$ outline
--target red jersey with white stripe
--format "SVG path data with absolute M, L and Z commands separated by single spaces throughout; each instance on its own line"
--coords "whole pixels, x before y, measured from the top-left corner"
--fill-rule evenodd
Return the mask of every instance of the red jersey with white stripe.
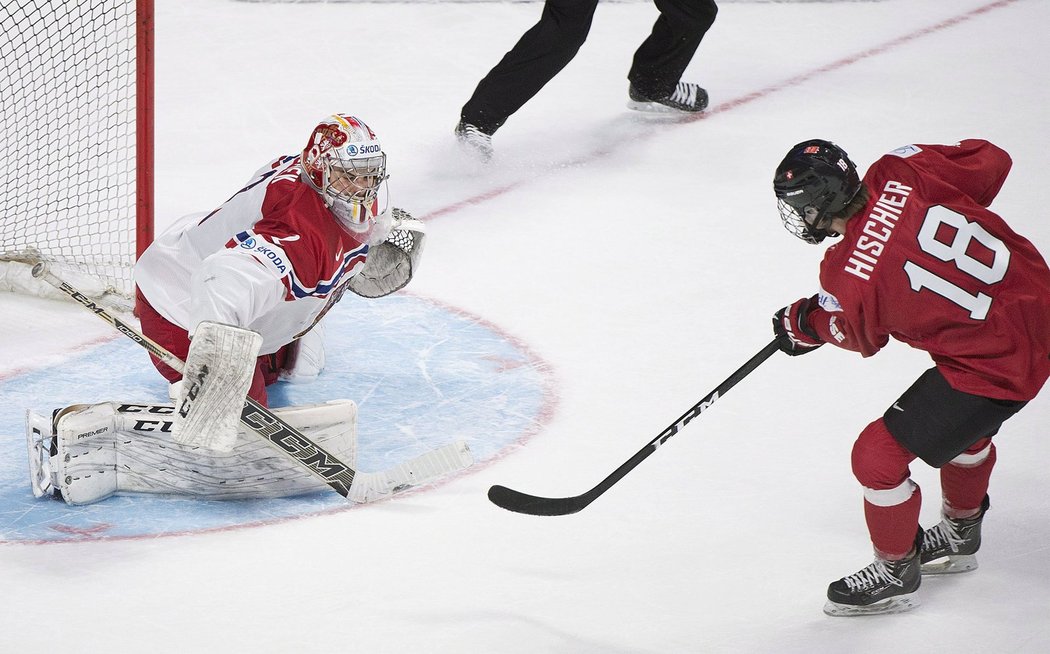
M 810 324 L 824 340 L 870 357 L 892 338 L 929 353 L 950 384 L 958 390 L 995 399 L 1028 400 L 1034 397 L 1050 375 L 1050 269 L 1036 248 L 987 208 L 999 191 L 1013 163 L 1006 152 L 985 140 L 966 140 L 956 145 L 909 145 L 893 151 L 873 164 L 862 180 L 871 197 L 865 208 L 848 220 L 844 237 L 827 251 L 820 270 L 820 308 L 810 314 Z
M 211 214 L 184 217 L 154 241 L 135 266 L 135 281 L 146 299 L 166 319 L 192 333 L 199 321 L 210 320 L 255 330 L 263 335 L 262 355 L 274 352 L 309 330 L 341 296 L 347 281 L 363 267 L 368 251 L 368 233 L 356 234 L 345 228 L 326 207 L 320 195 L 302 178 L 299 157 L 281 157 L 259 170 L 248 184 Z

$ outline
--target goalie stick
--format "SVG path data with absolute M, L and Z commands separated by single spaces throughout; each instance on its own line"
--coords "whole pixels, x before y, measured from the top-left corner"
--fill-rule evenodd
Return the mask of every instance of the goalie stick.
M 592 489 L 578 496 L 551 498 L 534 496 L 499 485 L 490 486 L 488 497 L 491 502 L 506 510 L 529 515 L 548 516 L 568 515 L 579 512 L 600 496 L 638 465 L 693 419 L 710 406 L 779 349 L 774 339 L 710 393 Z
M 300 431 L 288 424 L 265 407 L 250 397 L 246 396 L 240 418 L 241 423 L 320 479 L 345 498 L 371 501 L 412 486 L 418 486 L 444 475 L 469 467 L 473 461 L 465 442 L 452 443 L 430 451 L 392 469 L 378 472 L 359 472 L 339 460 Z M 117 317 L 72 286 L 49 271 L 46 263 L 41 261 L 33 266 L 32 275 L 47 282 L 108 323 L 176 371 L 182 373 L 185 365 L 182 360 Z

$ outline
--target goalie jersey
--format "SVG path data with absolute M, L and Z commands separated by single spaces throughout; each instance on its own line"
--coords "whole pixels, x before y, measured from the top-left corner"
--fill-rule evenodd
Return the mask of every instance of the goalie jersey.
M 953 145 L 907 145 L 875 161 L 863 178 L 871 199 L 848 223 L 842 240 L 827 250 L 820 271 L 820 308 L 809 314 L 810 323 L 823 340 L 870 356 L 886 345 L 890 337 L 929 353 L 946 379 L 956 390 L 1000 400 L 1025 401 L 1034 398 L 1050 374 L 1050 269 L 1035 247 L 987 208 L 999 191 L 1012 165 L 1006 152 L 987 141 L 972 139 Z
M 246 186 L 210 214 L 185 216 L 155 240 L 135 265 L 135 279 L 141 293 L 161 316 L 192 334 L 199 323 L 206 320 L 247 328 L 263 335 L 260 354 L 271 354 L 305 333 L 341 298 L 346 282 L 363 268 L 369 251 L 369 240 L 377 235 L 351 233 L 331 214 L 318 193 L 301 177 L 300 157 L 283 156 L 258 171 Z

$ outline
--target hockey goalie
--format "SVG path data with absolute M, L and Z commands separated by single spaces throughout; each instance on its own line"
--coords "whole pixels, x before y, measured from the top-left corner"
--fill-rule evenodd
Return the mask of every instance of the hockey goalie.
M 425 226 L 402 209 L 387 207 L 387 159 L 378 137 L 362 119 L 337 113 L 317 123 L 300 154 L 279 156 L 258 170 L 239 191 L 210 213 L 185 216 L 160 235 L 141 256 L 133 271 L 138 290 L 136 306 L 144 335 L 186 363 L 184 372 L 176 370 L 154 357 L 154 364 L 168 381 L 178 385 L 173 429 L 177 442 L 228 451 L 235 441 L 240 405 L 245 394 L 266 407 L 266 386 L 282 378 L 291 381 L 310 380 L 322 371 L 325 362 L 321 320 L 348 290 L 370 299 L 387 295 L 407 286 L 418 267 L 425 239 Z
M 149 348 L 155 366 L 171 384 L 172 405 L 112 402 L 64 407 L 48 418 L 30 413 L 26 420 L 33 493 L 57 495 L 70 504 L 92 503 L 119 492 L 177 494 L 209 498 L 279 497 L 323 490 L 326 483 L 303 461 L 285 456 L 265 427 L 245 428 L 245 397 L 268 413 L 266 386 L 279 378 L 300 382 L 316 377 L 325 367 L 321 320 L 347 290 L 372 299 L 404 288 L 417 269 L 425 236 L 423 224 L 379 197 L 386 180 L 386 156 L 374 132 L 359 118 L 337 113 L 319 122 L 299 155 L 279 157 L 259 170 L 242 189 L 210 214 L 185 216 L 157 238 L 136 263 L 137 303 L 143 334 L 111 320 L 123 332 Z M 353 473 L 357 407 L 348 399 L 334 402 L 275 410 L 274 415 L 338 459 L 352 483 L 334 488 L 356 502 L 371 501 L 471 464 L 469 449 L 462 442 L 439 448 L 386 472 Z

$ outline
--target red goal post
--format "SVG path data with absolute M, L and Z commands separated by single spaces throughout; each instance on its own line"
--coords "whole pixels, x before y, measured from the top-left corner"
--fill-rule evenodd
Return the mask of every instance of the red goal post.
M 40 295 L 51 294 L 30 275 L 26 263 L 41 257 L 49 261 L 52 269 L 76 279 L 94 294 L 130 308 L 134 293 L 131 267 L 153 238 L 153 0 L 94 0 L 90 2 L 69 2 L 57 0 L 0 0 L 0 79 L 5 79 L 5 90 L 0 96 L 0 122 L 4 156 L 0 158 L 0 288 Z

